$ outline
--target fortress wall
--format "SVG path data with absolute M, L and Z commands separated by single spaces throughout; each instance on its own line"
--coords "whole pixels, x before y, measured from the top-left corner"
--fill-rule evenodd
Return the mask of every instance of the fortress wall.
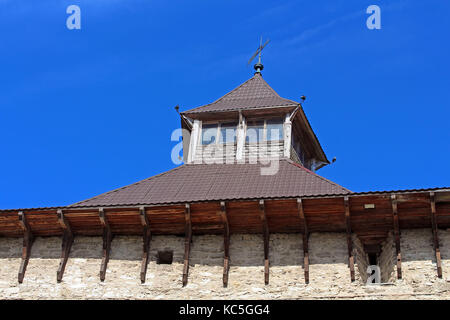
M 361 272 L 366 267 L 362 247 L 357 238 L 353 237 L 355 257 L 356 282 L 350 282 L 346 237 L 344 233 L 311 233 L 309 241 L 310 263 L 310 282 L 307 286 L 304 281 L 302 234 L 270 234 L 270 285 L 264 285 L 264 260 L 263 239 L 261 235 L 239 234 L 231 235 L 229 283 L 227 289 L 222 286 L 223 264 L 223 237 L 215 235 L 194 236 L 191 248 L 189 278 L 187 287 L 182 288 L 182 279 L 184 252 L 184 237 L 170 236 L 154 236 L 150 245 L 151 249 L 146 281 L 141 285 L 140 274 L 142 247 L 142 238 L 137 236 L 117 236 L 113 238 L 110 258 L 105 281 L 101 282 L 99 278 L 102 250 L 102 237 L 75 237 L 62 282 L 57 284 L 56 276 L 61 250 L 61 237 L 36 238 L 23 283 L 18 285 L 17 274 L 21 262 L 22 238 L 0 238 L 0 299 L 232 299 L 277 299 L 352 298 L 376 299 L 383 298 L 450 298 L 450 282 L 446 281 L 450 274 L 450 231 L 440 230 L 442 256 L 443 260 L 444 279 L 437 279 L 430 229 L 416 230 L 402 230 L 403 280 L 395 280 L 389 285 L 365 286 Z M 156 264 L 158 250 L 173 250 L 173 264 Z M 393 247 L 390 238 L 383 247 Z
M 437 272 L 436 269 L 436 261 L 433 247 L 432 234 L 431 229 L 417 229 L 415 230 L 401 230 L 400 242 L 402 257 L 402 277 L 404 282 L 413 285 L 417 283 L 423 283 L 425 284 L 435 282 Z
M 445 229 L 447 230 L 438 230 L 438 236 L 440 244 L 441 257 L 442 265 L 443 279 L 444 279 L 449 282 L 450 282 L 450 229 Z
M 359 281 L 361 284 L 365 284 L 367 280 L 368 276 L 366 272 L 369 262 L 367 254 L 365 253 L 363 245 L 359 239 L 356 235 L 352 236 L 353 247 L 353 251 L 355 263 L 355 281 Z
M 386 239 L 382 244 L 382 250 L 378 257 L 378 264 L 380 268 L 381 274 L 381 281 L 384 283 L 392 283 L 396 281 L 397 277 L 397 267 L 396 269 L 397 258 L 394 238 L 392 233 L 389 233 Z

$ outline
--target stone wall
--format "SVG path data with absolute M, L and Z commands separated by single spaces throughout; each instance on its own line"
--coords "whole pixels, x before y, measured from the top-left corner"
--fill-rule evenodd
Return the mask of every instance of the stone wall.
M 359 281 L 363 284 L 365 284 L 369 275 L 366 272 L 368 265 L 369 267 L 369 262 L 368 257 L 364 250 L 363 245 L 359 239 L 356 235 L 353 235 L 352 239 L 353 247 L 353 251 L 355 262 L 355 281 Z
M 448 230 L 438 230 L 438 239 L 439 237 L 441 255 L 442 265 L 443 278 L 447 281 L 450 282 L 450 229 L 446 229 Z
M 301 234 L 270 234 L 270 283 L 264 286 L 264 255 L 262 236 L 246 234 L 231 235 L 229 283 L 227 288 L 222 287 L 223 261 L 223 236 L 194 236 L 191 250 L 188 286 L 182 288 L 184 237 L 170 236 L 153 236 L 151 243 L 151 249 L 146 282 L 140 283 L 140 270 L 142 250 L 142 237 L 118 236 L 113 238 L 110 258 L 105 281 L 101 282 L 99 278 L 102 250 L 102 237 L 75 237 L 62 282 L 56 283 L 56 271 L 58 267 L 61 248 L 61 237 L 36 238 L 23 283 L 18 285 L 17 274 L 21 260 L 22 238 L 0 238 L 0 298 L 5 299 L 231 299 L 302 299 L 323 298 L 327 299 L 342 298 L 374 299 L 385 298 L 450 298 L 450 241 L 450 231 L 440 230 L 441 247 L 444 279 L 437 279 L 430 229 L 418 230 L 402 230 L 403 280 L 397 281 L 394 276 L 392 283 L 375 286 L 365 286 L 366 275 L 362 273 L 368 262 L 358 239 L 353 237 L 355 257 L 356 282 L 351 283 L 348 261 L 346 235 L 339 233 L 311 233 L 309 241 L 310 249 L 310 282 L 307 286 L 304 282 L 302 239 Z M 173 250 L 173 264 L 156 264 L 158 250 Z M 382 269 L 389 270 L 396 267 L 386 262 Z M 392 242 L 388 239 L 384 247 L 392 249 Z
M 397 257 L 394 238 L 393 234 L 389 233 L 386 239 L 382 244 L 382 250 L 378 257 L 378 264 L 380 268 L 381 274 L 381 281 L 384 283 L 393 283 L 397 278 L 397 268 L 396 270 L 397 262 Z

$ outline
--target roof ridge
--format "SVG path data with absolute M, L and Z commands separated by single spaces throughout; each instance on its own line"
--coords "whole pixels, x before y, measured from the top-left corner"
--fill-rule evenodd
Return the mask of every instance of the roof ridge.
M 248 79 L 244 82 L 227 93 L 216 100 L 208 104 L 197 107 L 194 108 L 189 110 L 190 111 L 201 109 L 207 107 L 220 101 L 225 97 L 229 95 L 243 86 L 252 80 L 255 79 L 256 73 L 254 76 Z
M 284 98 L 282 98 L 271 86 L 263 79 L 262 74 L 261 76 L 260 73 L 258 78 L 263 81 L 261 82 L 266 85 L 272 92 L 273 93 L 278 97 L 279 97 L 283 99 L 286 99 Z M 255 75 L 256 77 L 256 74 Z
M 237 87 L 233 89 L 229 92 L 218 99 L 214 102 L 213 103 L 217 102 L 221 100 L 230 95 L 238 90 L 242 87 L 249 83 L 253 80 L 257 79 L 257 75 L 255 73 L 255 75 L 247 80 Z
M 92 200 L 99 197 L 119 191 L 127 188 L 133 186 L 137 185 L 155 178 L 165 175 L 169 173 L 177 170 L 182 167 L 186 166 L 186 164 L 184 164 L 166 171 L 158 174 L 138 181 L 116 189 L 105 192 L 91 198 L 86 199 L 69 205 L 66 207 L 69 207 L 79 205 L 83 203 L 84 202 Z
M 299 103 L 295 101 L 281 97 L 265 80 L 260 74 L 256 73 L 256 74 L 218 99 L 210 103 L 187 110 L 182 113 L 213 112 L 217 112 L 217 110 L 208 110 L 218 104 L 229 104 L 238 103 L 238 101 L 257 100 L 263 101 L 268 99 L 277 100 L 280 106 L 285 105 L 298 105 Z M 273 102 L 272 106 L 278 106 L 278 104 Z M 254 107 L 246 106 L 245 108 L 249 109 Z M 241 109 L 243 107 L 237 107 L 237 109 Z
M 278 97 L 284 100 L 291 102 L 295 104 L 300 104 L 300 103 L 293 100 L 282 97 L 267 83 L 268 82 L 264 80 L 263 76 L 259 74 L 260 81 L 261 79 L 262 81 L 268 88 L 269 89 Z
M 328 179 L 321 176 L 314 172 L 295 162 L 290 159 L 286 158 L 282 159 L 284 160 L 291 164 L 304 170 L 310 174 L 311 174 L 331 184 L 341 188 L 348 192 L 352 193 L 354 192 L 350 190 Z

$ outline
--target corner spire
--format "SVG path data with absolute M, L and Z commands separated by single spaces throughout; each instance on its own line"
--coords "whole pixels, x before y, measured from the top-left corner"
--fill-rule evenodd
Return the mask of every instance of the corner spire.
M 258 62 L 254 65 L 255 73 L 256 74 L 260 74 L 264 67 L 262 63 L 261 62 L 261 53 L 263 49 L 270 41 L 271 40 L 267 40 L 264 44 L 263 46 L 262 41 L 262 36 L 260 39 L 260 44 L 257 50 L 253 56 L 249 59 L 248 64 L 250 64 L 253 59 L 257 56 L 258 56 Z

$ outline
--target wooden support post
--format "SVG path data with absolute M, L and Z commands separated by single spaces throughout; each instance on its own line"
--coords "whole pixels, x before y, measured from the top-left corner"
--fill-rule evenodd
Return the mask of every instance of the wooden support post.
M 183 287 L 187 285 L 189 268 L 189 261 L 190 247 L 192 239 L 192 230 L 191 219 L 190 204 L 186 204 L 185 207 L 185 246 L 184 261 L 183 276 L 182 281 Z
M 436 214 L 436 210 L 435 193 L 430 191 L 431 216 L 431 220 L 433 237 L 433 244 L 435 252 L 437 265 L 437 273 L 439 278 L 442 278 L 442 271 L 441 258 L 439 245 L 438 230 L 438 226 Z
M 140 217 L 143 228 L 143 254 L 141 268 L 140 276 L 141 280 L 141 283 L 145 283 L 147 269 L 149 258 L 150 243 L 151 237 L 150 226 L 148 218 L 146 214 L 145 207 L 140 207 Z
M 346 229 L 347 237 L 347 241 L 349 260 L 349 264 L 351 279 L 352 282 L 355 281 L 354 258 L 352 245 L 351 228 L 350 212 L 349 197 L 345 195 L 344 199 L 345 211 Z
M 57 212 L 57 217 L 59 223 L 63 229 L 62 248 L 61 257 L 59 265 L 57 272 L 57 282 L 61 282 L 64 272 L 65 268 L 70 252 L 72 244 L 74 239 L 72 231 L 69 223 L 64 216 L 63 212 L 60 208 Z
M 394 239 L 396 248 L 397 264 L 397 278 L 402 280 L 401 260 L 400 235 L 400 231 L 398 213 L 398 208 L 396 196 L 397 195 L 393 194 L 392 193 L 391 198 L 393 217 L 393 223 Z
M 221 215 L 223 223 L 224 229 L 224 259 L 223 280 L 223 287 L 227 287 L 228 283 L 229 263 L 229 252 L 230 236 L 230 232 L 228 218 L 226 210 L 226 206 L 225 202 L 220 202 L 221 211 Z
M 306 218 L 305 218 L 302 199 L 298 198 L 297 201 L 299 217 L 303 226 L 303 242 L 304 264 L 304 271 L 305 283 L 308 284 L 309 282 L 309 244 L 308 246 L 309 239 L 309 235 Z
M 107 219 L 103 208 L 99 208 L 99 216 L 103 229 L 103 248 L 102 261 L 100 271 L 100 280 L 103 281 L 105 280 L 106 271 L 108 262 L 109 262 L 110 251 L 111 247 L 112 235 L 111 229 Z
M 22 228 L 24 233 L 23 240 L 22 257 L 21 264 L 19 269 L 18 278 L 18 283 L 22 283 L 24 278 L 25 272 L 27 267 L 31 252 L 31 248 L 33 243 L 34 238 L 32 234 L 31 229 L 26 219 L 24 212 L 20 211 L 18 215 L 19 222 Z
M 266 213 L 265 210 L 264 200 L 260 200 L 259 202 L 259 206 L 260 216 L 262 221 L 263 227 L 264 251 L 264 257 L 265 261 L 264 266 L 265 284 L 267 285 L 269 282 L 269 231 Z

